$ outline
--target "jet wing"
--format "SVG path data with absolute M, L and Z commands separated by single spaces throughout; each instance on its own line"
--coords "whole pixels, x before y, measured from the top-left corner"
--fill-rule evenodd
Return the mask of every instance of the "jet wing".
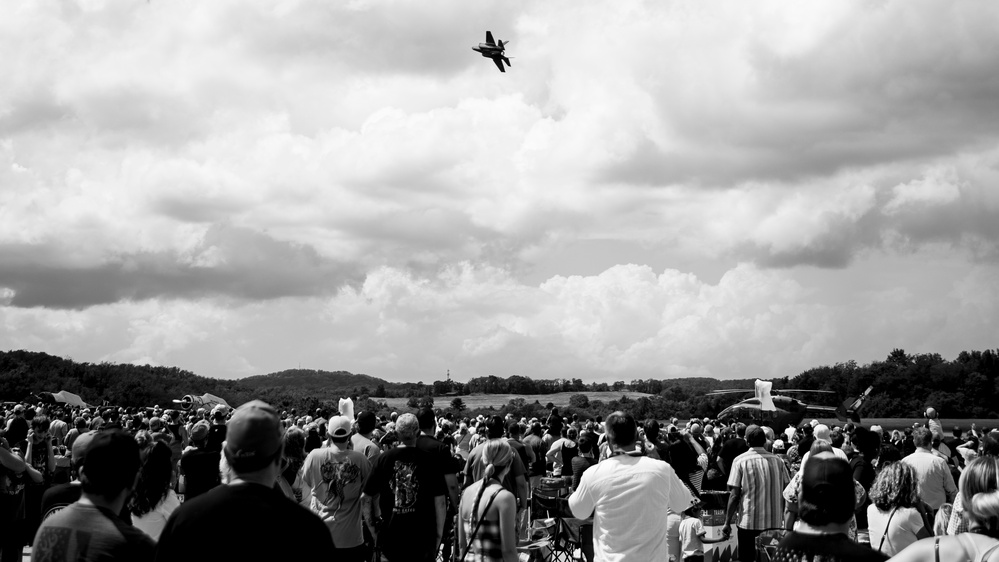
M 493 61 L 499 69 L 500 71 L 505 73 L 505 71 L 503 63 L 499 57 L 495 57 L 491 59 L 493 60 Z
M 491 33 L 491 31 L 487 31 L 486 34 L 486 44 L 491 46 L 495 46 L 495 42 Z

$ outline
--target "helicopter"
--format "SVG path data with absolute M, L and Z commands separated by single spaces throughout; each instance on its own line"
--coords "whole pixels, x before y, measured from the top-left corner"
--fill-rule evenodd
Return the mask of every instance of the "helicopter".
M 754 397 L 739 402 L 724 409 L 718 414 L 717 419 L 722 422 L 739 422 L 749 424 L 765 425 L 778 430 L 791 426 L 798 427 L 806 417 L 834 417 L 843 422 L 851 421 L 860 424 L 859 412 L 874 386 L 870 386 L 856 398 L 846 400 L 838 407 L 810 405 L 787 394 L 836 394 L 826 390 L 780 389 L 771 391 L 772 382 L 757 380 L 754 389 L 736 389 L 718 390 L 710 392 L 705 396 L 721 396 L 731 394 L 755 393 Z

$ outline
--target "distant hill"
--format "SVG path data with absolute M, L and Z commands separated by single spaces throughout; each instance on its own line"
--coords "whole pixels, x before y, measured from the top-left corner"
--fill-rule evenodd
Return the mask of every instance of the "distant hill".
M 321 391 L 335 389 L 345 389 L 349 390 L 366 388 L 372 393 L 380 384 L 387 389 L 406 386 L 388 382 L 382 379 L 364 374 L 355 374 L 344 371 L 329 371 L 305 369 L 291 369 L 268 374 L 248 377 L 238 380 L 243 385 L 252 389 L 256 389 L 279 386 L 286 386 Z

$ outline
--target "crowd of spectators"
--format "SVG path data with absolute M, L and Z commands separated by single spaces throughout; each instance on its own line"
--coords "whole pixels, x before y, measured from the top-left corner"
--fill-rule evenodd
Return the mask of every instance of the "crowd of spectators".
M 596 560 L 704 560 L 711 542 L 732 542 L 737 560 L 756 560 L 760 538 L 778 529 L 774 559 L 791 561 L 966 560 L 999 562 L 999 431 L 954 428 L 948 436 L 931 408 L 924 423 L 893 432 L 852 423 L 830 427 L 815 420 L 787 429 L 704 420 L 637 420 L 619 411 L 602 420 L 552 414 L 532 419 L 496 416 L 459 418 L 428 409 L 380 418 L 370 411 L 346 416 L 319 410 L 302 415 L 254 400 L 235 409 L 223 406 L 192 411 L 114 408 L 74 408 L 62 405 L 7 403 L 0 426 L 0 562 L 20 560 L 23 547 L 32 546 L 32 560 L 255 560 L 315 557 L 360 562 L 377 555 L 391 561 L 471 560 L 511 561 L 530 557 L 533 496 L 543 482 L 564 482 L 567 514 L 592 524 L 592 550 Z M 713 535 L 701 511 L 710 494 L 728 497 Z

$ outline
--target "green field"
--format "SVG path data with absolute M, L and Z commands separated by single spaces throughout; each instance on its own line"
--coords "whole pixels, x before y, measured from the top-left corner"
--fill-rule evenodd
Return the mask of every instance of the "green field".
M 568 392 L 534 395 L 494 394 L 474 394 L 460 397 L 468 409 L 473 410 L 491 406 L 498 408 L 507 404 L 514 398 L 524 398 L 529 403 L 536 401 L 545 406 L 549 401 L 557 407 L 563 407 L 568 406 L 570 397 L 579 394 L 585 395 L 590 401 L 597 400 L 608 402 L 615 400 L 620 400 L 624 395 L 631 399 L 636 399 L 642 397 L 651 397 L 652 395 L 644 393 L 623 391 L 613 392 L 586 392 Z M 408 398 L 386 398 L 375 400 L 384 401 L 391 409 L 407 409 Z M 439 396 L 434 398 L 435 407 L 442 408 L 448 408 L 453 397 Z

